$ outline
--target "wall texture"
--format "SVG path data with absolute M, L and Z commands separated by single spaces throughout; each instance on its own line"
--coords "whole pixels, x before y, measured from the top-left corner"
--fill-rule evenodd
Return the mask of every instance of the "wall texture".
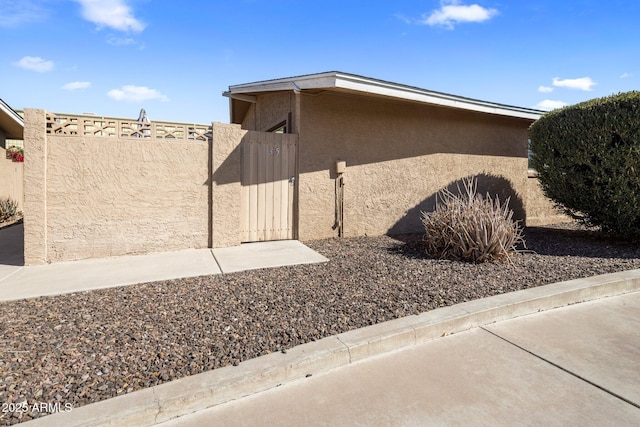
M 218 123 L 213 123 L 212 165 L 211 217 L 212 225 L 212 235 L 209 247 L 220 247 L 240 245 L 240 211 L 241 189 L 241 161 L 240 144 L 247 134 L 247 130 L 242 130 L 240 125 L 233 125 Z
M 208 247 L 208 144 L 196 142 L 173 142 L 146 140 L 114 140 L 103 138 L 63 137 L 48 135 L 47 176 L 48 258 L 53 261 L 153 252 L 189 248 Z
M 163 140 L 65 136 L 45 134 L 45 111 L 27 109 L 25 113 L 26 190 L 25 205 L 25 263 L 30 264 L 194 248 L 208 247 L 210 243 L 210 143 L 196 141 L 175 142 Z
M 559 210 L 555 208 L 551 200 L 544 196 L 538 179 L 534 173 L 530 173 L 527 182 L 527 226 L 537 226 L 556 223 L 566 222 L 570 222 L 571 218 L 563 214 Z
M 287 121 L 289 117 L 289 113 L 294 111 L 294 106 L 296 99 L 294 94 L 287 92 L 277 92 L 259 96 L 259 102 L 251 105 L 241 127 L 245 129 L 260 131 L 267 131 L 282 122 Z
M 24 163 L 14 162 L 10 159 L 6 159 L 6 147 L 0 144 L 0 198 L 10 198 L 19 204 L 20 209 L 23 209 L 24 203 L 24 187 L 23 183 L 24 177 Z
M 344 236 L 395 234 L 421 231 L 420 211 L 433 208 L 436 194 L 440 189 L 456 185 L 463 177 L 478 176 L 482 193 L 488 190 L 504 197 L 511 196 L 511 205 L 519 219 L 524 219 L 527 184 L 527 131 L 530 121 L 360 96 L 324 93 L 312 96 L 301 95 L 299 155 L 299 236 L 301 240 L 337 236 L 334 226 L 335 194 L 335 161 L 346 160 L 344 207 Z

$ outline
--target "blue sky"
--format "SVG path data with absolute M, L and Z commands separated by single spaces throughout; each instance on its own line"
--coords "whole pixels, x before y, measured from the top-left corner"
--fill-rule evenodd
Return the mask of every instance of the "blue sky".
M 103 116 L 137 118 L 140 108 L 145 108 L 150 119 L 196 123 L 229 120 L 228 101 L 220 94 L 231 85 L 326 71 L 340 71 L 477 99 L 533 108 L 547 109 L 621 92 L 640 89 L 640 0 L 527 0 L 315 1 L 219 0 L 213 1 L 133 0 L 0 0 L 0 97 L 15 109 L 41 108 L 54 112 L 77 113 L 91 112 Z

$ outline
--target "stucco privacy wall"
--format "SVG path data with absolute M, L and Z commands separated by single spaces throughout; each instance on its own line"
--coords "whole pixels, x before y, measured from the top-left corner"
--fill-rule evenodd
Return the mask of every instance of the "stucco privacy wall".
M 512 207 L 520 219 L 524 219 L 524 202 L 527 189 L 527 128 L 531 121 L 374 98 L 324 92 L 318 95 L 300 95 L 299 190 L 299 237 L 303 240 L 334 236 L 335 182 L 335 161 L 346 160 L 344 207 L 344 236 L 395 234 L 421 231 L 420 211 L 433 208 L 436 192 L 467 176 L 481 175 L 482 190 L 512 197 Z
M 16 162 L 6 158 L 6 148 L 5 143 L 0 142 L 0 198 L 10 198 L 18 203 L 20 209 L 23 209 L 24 203 L 24 189 L 23 185 L 24 163 Z
M 567 222 L 572 220 L 568 217 L 555 208 L 551 200 L 544 196 L 539 181 L 535 172 L 530 170 L 528 177 L 527 184 L 527 226 L 538 226 L 556 223 Z
M 213 150 L 210 143 L 199 141 L 173 141 L 149 139 L 131 139 L 46 135 L 45 111 L 26 109 L 25 114 L 25 191 L 25 263 L 30 264 L 194 248 L 238 244 L 238 230 L 232 231 L 237 215 L 232 218 L 225 206 L 232 208 L 240 193 L 239 174 L 228 161 L 239 142 L 241 131 L 238 126 L 213 124 L 214 138 L 219 135 L 217 149 Z M 211 170 L 216 175 L 237 176 L 234 183 L 212 189 Z M 215 195 L 216 204 L 210 203 Z M 213 223 L 219 230 L 212 230 Z

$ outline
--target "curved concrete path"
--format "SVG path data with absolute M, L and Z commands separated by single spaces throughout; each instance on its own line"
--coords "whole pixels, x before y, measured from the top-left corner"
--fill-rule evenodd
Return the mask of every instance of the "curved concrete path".
M 554 284 L 473 301 L 363 328 L 295 347 L 284 354 L 274 353 L 227 367 L 181 379 L 33 421 L 27 425 L 67 426 L 146 425 L 186 426 L 195 425 L 490 425 L 640 425 L 640 417 L 640 269 Z

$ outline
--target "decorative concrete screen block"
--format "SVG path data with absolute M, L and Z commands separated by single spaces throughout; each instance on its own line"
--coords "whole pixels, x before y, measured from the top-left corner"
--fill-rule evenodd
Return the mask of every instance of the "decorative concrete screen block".
M 47 133 L 57 135 L 96 136 L 119 138 L 139 138 L 198 141 L 208 142 L 211 138 L 211 126 L 204 125 L 158 122 L 145 122 L 93 116 L 83 116 L 57 115 L 47 112 Z

